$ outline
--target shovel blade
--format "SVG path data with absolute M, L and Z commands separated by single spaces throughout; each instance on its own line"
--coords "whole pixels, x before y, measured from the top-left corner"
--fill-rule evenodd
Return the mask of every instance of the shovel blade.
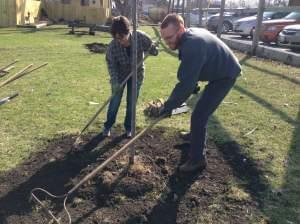
M 190 109 L 191 108 L 187 106 L 186 103 L 183 103 L 181 106 L 172 110 L 172 115 L 177 115 L 183 113 L 187 113 Z

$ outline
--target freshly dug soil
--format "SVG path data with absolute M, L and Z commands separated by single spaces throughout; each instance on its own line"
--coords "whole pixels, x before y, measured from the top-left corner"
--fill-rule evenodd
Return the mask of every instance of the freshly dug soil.
M 132 224 L 147 223 L 156 224 L 225 223 L 255 223 L 262 219 L 259 210 L 259 204 L 251 194 L 252 188 L 238 193 L 232 183 L 237 177 L 235 168 L 247 175 L 248 167 L 242 162 L 238 164 L 229 161 L 237 161 L 230 157 L 230 145 L 226 145 L 225 154 L 220 152 L 212 142 L 208 142 L 208 168 L 201 173 L 196 173 L 185 175 L 178 173 L 178 166 L 186 160 L 190 144 L 182 141 L 179 137 L 177 131 L 171 131 L 160 127 L 150 131 L 135 143 L 136 154 L 134 165 L 128 166 L 128 153 L 125 153 L 111 163 L 101 172 L 83 185 L 69 197 L 66 204 L 72 218 L 72 223 L 97 224 L 112 224 L 119 223 Z M 104 139 L 101 135 L 91 136 L 85 136 L 83 140 L 84 144 L 78 152 L 71 152 L 74 136 L 62 136 L 50 141 L 47 147 L 39 152 L 33 154 L 21 165 L 15 169 L 0 174 L 0 224 L 9 224 L 54 223 L 44 211 L 35 202 L 29 202 L 30 192 L 33 188 L 40 187 L 56 195 L 63 195 L 128 141 L 124 136 L 115 134 L 111 137 Z M 61 219 L 61 223 L 68 223 L 68 219 L 63 207 L 63 199 L 53 199 L 42 193 L 36 193 L 42 201 L 55 215 Z M 257 175 L 255 172 L 248 175 Z M 115 133 L 121 133 L 120 129 Z
M 85 44 L 86 48 L 90 50 L 91 52 L 96 53 L 105 53 L 108 46 L 108 44 L 98 43 L 95 42 L 95 43 L 86 44 L 86 46 Z

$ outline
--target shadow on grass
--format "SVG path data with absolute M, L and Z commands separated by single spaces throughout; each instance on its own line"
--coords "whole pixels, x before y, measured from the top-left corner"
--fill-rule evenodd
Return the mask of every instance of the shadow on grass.
M 286 214 L 289 214 L 289 217 L 286 217 L 286 221 L 290 223 L 300 223 L 300 187 L 299 189 L 300 183 L 300 171 L 299 173 L 300 165 L 299 167 L 300 155 L 300 108 L 299 108 L 296 120 L 296 124 L 297 124 L 293 133 L 293 137 L 291 140 L 291 144 L 289 152 L 287 156 L 285 165 L 286 169 L 283 184 L 280 189 L 277 189 L 277 195 L 283 197 L 281 201 L 279 202 L 280 206 L 273 207 L 273 213 L 281 217 Z M 276 223 L 276 216 L 273 220 L 274 223 Z
M 299 176 L 299 162 L 300 156 L 299 152 L 300 138 L 300 113 L 299 111 L 297 121 L 294 121 L 297 125 L 294 132 L 293 137 L 287 159 L 285 175 L 282 188 L 278 190 L 272 189 L 271 184 L 265 176 L 264 171 L 260 170 L 258 165 L 256 161 L 248 157 L 243 150 L 243 147 L 238 144 L 230 135 L 215 116 L 213 117 L 210 123 L 215 123 L 209 130 L 209 134 L 212 134 L 214 140 L 219 149 L 222 153 L 224 157 L 231 165 L 234 169 L 234 172 L 239 179 L 242 180 L 245 185 L 246 190 L 250 190 L 251 194 L 260 205 L 265 214 L 272 221 L 269 223 L 282 223 L 277 219 L 289 220 L 290 223 L 299 223 L 300 221 L 299 213 L 300 205 L 300 200 L 299 181 L 296 183 Z M 267 211 L 268 207 L 272 207 L 271 212 Z M 225 142 L 224 139 L 228 139 Z
M 268 109 L 269 110 L 273 112 L 271 113 L 277 114 L 281 119 L 294 126 L 296 126 L 297 122 L 286 113 L 280 110 L 275 108 L 272 104 L 263 99 L 264 98 L 259 97 L 245 89 L 235 84 L 234 89 L 243 94 L 247 96 L 253 100 L 258 104 Z
M 300 85 L 300 81 L 294 78 L 288 77 L 280 73 L 271 71 L 263 68 L 257 67 L 259 66 L 252 65 L 246 62 L 247 63 L 241 63 L 243 64 L 254 69 L 265 73 L 269 75 L 283 79 L 298 85 Z
M 212 134 L 212 138 L 217 141 L 214 142 L 218 147 L 218 148 L 222 153 L 224 157 L 234 169 L 234 172 L 237 177 L 245 183 L 245 189 L 251 192 L 251 195 L 262 205 L 263 201 L 261 200 L 260 195 L 270 190 L 267 179 L 263 175 L 263 171 L 259 169 L 255 161 L 247 156 L 243 150 L 243 147 L 236 141 L 232 138 L 230 134 L 221 124 L 217 117 L 212 116 L 208 130 L 209 134 Z

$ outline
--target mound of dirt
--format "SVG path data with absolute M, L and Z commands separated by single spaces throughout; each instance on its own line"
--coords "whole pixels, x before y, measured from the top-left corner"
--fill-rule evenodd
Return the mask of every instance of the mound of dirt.
M 72 219 L 72 223 L 97 224 L 113 224 L 117 223 L 134 224 L 142 223 L 155 224 L 214 223 L 256 223 L 260 218 L 258 204 L 246 191 L 237 193 L 231 184 L 234 179 L 233 169 L 223 157 L 211 141 L 208 145 L 208 168 L 201 173 L 183 175 L 177 172 L 178 166 L 186 160 L 190 144 L 182 141 L 175 132 L 161 128 L 156 128 L 138 140 L 133 147 L 137 150 L 133 166 L 128 164 L 128 153 L 125 153 L 111 163 L 95 177 L 86 182 L 76 191 L 71 194 L 66 203 Z M 71 152 L 74 136 L 62 136 L 49 142 L 48 147 L 40 152 L 31 155 L 26 162 L 15 169 L 0 175 L 0 223 L 9 224 L 53 223 L 46 214 L 41 211 L 41 207 L 29 201 L 30 191 L 36 187 L 41 187 L 56 195 L 64 194 L 83 179 L 88 174 L 108 158 L 128 141 L 124 136 L 115 135 L 110 138 L 104 139 L 101 135 L 93 136 L 85 136 L 83 149 L 76 153 Z M 63 207 L 63 199 L 53 199 L 40 192 L 37 196 L 60 218 L 62 223 L 68 223 L 68 219 Z
M 96 53 L 101 53 L 101 54 L 105 53 L 108 46 L 108 44 L 98 43 L 94 42 L 96 43 L 85 44 L 86 48 L 88 48 L 91 52 Z

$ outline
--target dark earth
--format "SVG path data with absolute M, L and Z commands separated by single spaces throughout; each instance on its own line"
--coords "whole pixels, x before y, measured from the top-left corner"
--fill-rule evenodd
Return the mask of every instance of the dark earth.
M 86 48 L 90 50 L 89 51 L 93 52 L 94 53 L 105 53 L 108 46 L 108 44 L 98 43 L 94 42 L 94 43 L 85 44 Z
M 259 173 L 253 168 L 256 164 L 246 161 L 240 152 L 240 146 L 234 142 L 229 142 L 217 147 L 210 138 L 207 147 L 208 168 L 201 173 L 196 173 L 185 175 L 178 173 L 178 167 L 187 157 L 189 143 L 179 139 L 179 130 L 169 130 L 162 127 L 158 127 L 151 130 L 135 142 L 136 153 L 134 165 L 128 166 L 128 153 L 123 153 L 120 157 L 108 164 L 108 166 L 70 195 L 66 203 L 72 219 L 72 223 L 97 224 L 113 224 L 117 223 L 134 224 L 158 224 L 223 223 L 262 223 L 263 217 L 260 211 L 261 204 L 257 192 L 263 191 L 264 186 L 258 182 Z M 109 157 L 128 141 L 122 134 L 121 128 L 117 127 L 111 137 L 105 139 L 99 134 L 91 134 L 84 136 L 82 148 L 75 153 L 71 150 L 76 136 L 60 136 L 55 139 L 49 140 L 47 146 L 38 152 L 34 153 L 22 164 L 18 167 L 9 171 L 0 173 L 0 224 L 7 224 L 56 223 L 34 202 L 29 200 L 32 188 L 40 187 L 56 195 L 64 194 Z M 63 199 L 54 199 L 41 193 L 36 194 L 62 223 L 68 223 L 68 219 L 63 207 Z M 244 186 L 237 188 L 236 180 L 244 179 Z

